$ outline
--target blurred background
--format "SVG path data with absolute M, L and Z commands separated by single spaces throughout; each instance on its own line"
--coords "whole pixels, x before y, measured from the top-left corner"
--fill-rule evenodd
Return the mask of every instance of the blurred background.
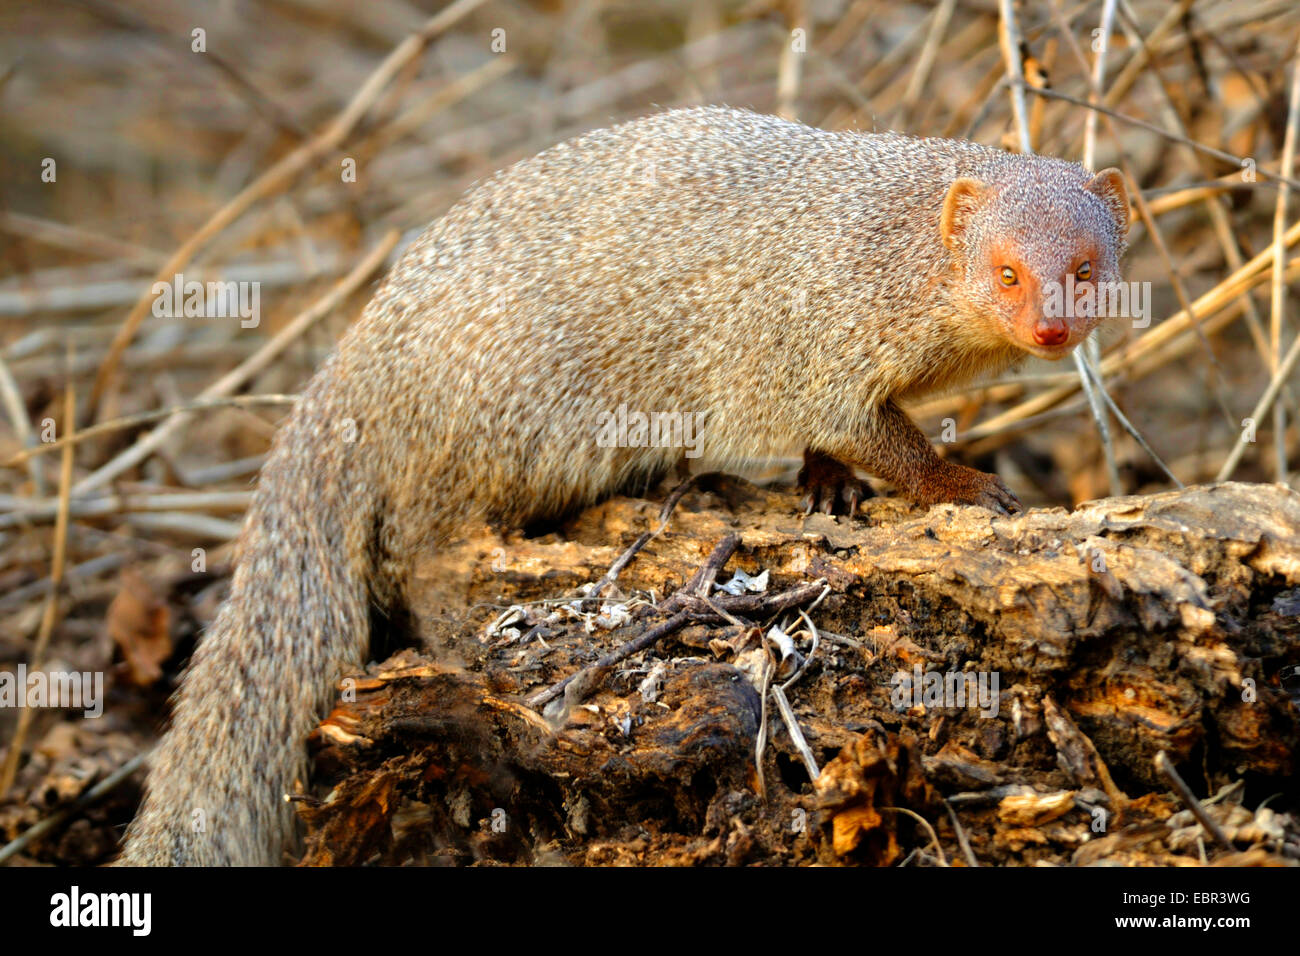
M 1114 406 L 1082 389 L 1075 364 L 1029 361 L 1012 374 L 914 409 L 932 436 L 950 419 L 958 434 L 946 453 L 1002 475 L 1029 505 L 1057 505 L 1222 478 L 1295 482 L 1297 393 L 1286 360 L 1296 336 L 1294 229 L 1279 182 L 1293 174 L 1300 5 L 1291 0 L 1040 0 L 662 2 L 239 0 L 52 0 L 0 4 L 0 663 L 34 658 L 79 670 L 115 667 L 120 683 L 154 694 L 94 732 L 40 725 L 25 733 L 27 783 L 94 778 L 55 772 L 81 760 L 115 767 L 136 751 L 169 688 L 162 664 L 182 654 L 221 596 L 228 547 L 276 423 L 408 240 L 480 178 L 568 137 L 660 109 L 711 102 L 783 114 L 815 126 L 958 137 L 1124 169 L 1135 204 L 1128 278 L 1151 283 L 1151 327 L 1113 323 L 1093 355 Z M 152 285 L 179 272 L 191 279 L 258 283 L 258 323 L 154 314 Z M 112 849 L 92 827 L 47 856 L 86 862 Z M 34 822 L 31 803 L 0 805 L 0 842 Z M 101 427 L 61 454 L 72 425 Z M 61 490 L 71 500 L 66 530 L 55 531 Z M 0 741 L 12 743 L 12 721 L 0 725 Z

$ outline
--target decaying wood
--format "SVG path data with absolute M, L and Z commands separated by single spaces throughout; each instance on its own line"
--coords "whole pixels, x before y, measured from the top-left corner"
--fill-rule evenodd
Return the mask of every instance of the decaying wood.
M 642 548 L 617 577 L 623 604 L 581 596 L 655 519 L 658 503 L 622 498 L 593 507 L 544 537 L 502 536 L 488 529 L 428 559 L 418 572 L 413 621 L 426 650 L 407 650 L 358 679 L 316 733 L 318 801 L 303 799 L 308 864 L 365 862 L 794 863 L 940 864 L 1294 862 L 1300 858 L 1299 797 L 1292 782 L 1300 728 L 1293 674 L 1300 674 L 1300 495 L 1274 485 L 1220 484 L 998 518 L 981 509 L 941 506 L 925 511 L 892 499 L 869 500 L 855 520 L 798 515 L 796 497 L 737 484 L 728 496 L 697 489 L 684 496 L 669 527 Z M 830 590 L 808 615 L 827 639 L 787 694 L 793 715 L 821 773 L 813 782 L 786 730 L 776 727 L 762 759 L 763 797 L 753 756 L 763 708 L 751 634 L 777 624 L 793 635 L 801 621 L 787 598 L 822 580 Z M 597 662 L 599 675 L 565 706 L 538 713 L 522 702 Z M 1157 767 L 1162 753 L 1230 844 L 1220 847 Z M 609 657 L 635 634 L 679 617 L 673 632 L 619 661 Z M 926 696 L 959 685 L 974 689 L 981 674 L 998 695 L 982 701 Z M 699 598 L 701 584 L 725 585 L 737 569 L 751 576 L 726 593 Z M 899 699 L 903 675 L 922 679 L 916 696 Z

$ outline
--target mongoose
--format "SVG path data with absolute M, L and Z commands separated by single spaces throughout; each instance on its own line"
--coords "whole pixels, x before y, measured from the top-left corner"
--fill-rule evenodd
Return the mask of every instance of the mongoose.
M 1048 283 L 1117 281 L 1129 221 L 1123 177 L 1050 158 L 1009 154 L 969 142 L 823 130 L 744 110 L 699 108 L 661 113 L 559 144 L 482 182 L 412 243 L 279 430 L 242 530 L 230 595 L 194 653 L 120 858 L 126 864 L 278 864 L 293 835 L 293 814 L 283 795 L 306 773 L 305 739 L 332 699 L 336 680 L 365 664 L 372 607 L 399 608 L 412 558 L 474 519 L 516 526 L 571 510 L 674 468 L 682 449 L 596 441 L 598 416 L 618 408 L 698 415 L 701 454 L 720 464 L 805 451 L 807 477 L 827 503 L 856 467 L 890 482 L 915 503 L 960 502 L 1009 513 L 1020 505 L 999 478 L 941 459 L 899 403 L 1004 368 L 1025 353 L 1059 359 L 1090 333 L 1098 317 L 1046 315 L 1043 292 Z

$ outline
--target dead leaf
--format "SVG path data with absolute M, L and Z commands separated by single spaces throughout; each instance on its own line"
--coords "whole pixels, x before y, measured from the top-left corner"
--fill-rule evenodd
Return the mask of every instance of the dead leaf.
M 123 655 L 128 682 L 139 687 L 149 687 L 162 676 L 162 663 L 170 657 L 173 647 L 170 630 L 170 612 L 167 604 L 154 593 L 142 575 L 133 568 L 126 568 L 121 575 L 121 588 L 108 608 L 107 623 L 110 636 Z

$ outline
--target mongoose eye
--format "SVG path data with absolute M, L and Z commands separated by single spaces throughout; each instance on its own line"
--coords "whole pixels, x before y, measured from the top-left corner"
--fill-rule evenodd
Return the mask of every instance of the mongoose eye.
M 1087 260 L 1080 265 L 1076 271 L 1076 277 L 1083 282 L 1089 280 L 1092 274 L 1091 264 Z
M 1002 266 L 999 273 L 1001 282 L 1005 286 L 1014 286 L 1018 280 L 1015 270 L 1008 266 Z

